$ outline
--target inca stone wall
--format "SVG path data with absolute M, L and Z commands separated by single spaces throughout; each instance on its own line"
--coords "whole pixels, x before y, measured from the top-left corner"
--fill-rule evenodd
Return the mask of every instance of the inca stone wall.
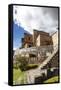
M 52 57 L 54 58 L 51 58 L 50 62 L 45 66 L 42 68 L 45 69 L 57 67 L 59 67 L 59 61 L 58 50 L 57 53 Z
M 54 48 L 57 44 L 58 46 L 58 31 L 56 32 L 52 35 L 53 45 Z
M 25 48 L 35 46 L 39 46 L 48 45 L 52 45 L 53 44 L 51 36 L 49 35 L 50 34 L 42 31 L 34 30 L 33 33 L 33 35 L 25 33 L 24 36 L 24 38 L 22 38 L 22 47 Z M 38 37 L 39 37 L 39 38 L 38 39 Z M 38 45 L 38 43 L 39 43 L 39 44 Z
M 29 34 L 25 33 L 24 36 L 23 40 L 22 41 L 22 47 L 25 48 L 31 47 L 33 44 L 33 39 L 31 34 Z
M 40 43 L 39 45 L 41 46 L 43 46 L 43 45 L 52 45 L 53 44 L 51 36 L 49 35 L 50 34 L 42 31 L 37 31 L 37 30 L 34 30 L 34 32 L 33 32 L 33 44 L 34 46 L 38 46 L 37 44 L 38 44 L 38 42 Z M 39 38 L 38 38 L 39 35 Z M 39 39 L 37 40 L 37 39 Z M 37 42 L 37 41 L 39 41 Z

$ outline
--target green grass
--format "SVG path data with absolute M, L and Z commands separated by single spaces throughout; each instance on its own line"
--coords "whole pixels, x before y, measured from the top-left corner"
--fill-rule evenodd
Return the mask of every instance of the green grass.
M 25 72 L 23 70 L 23 72 L 19 69 L 13 69 L 13 82 L 14 80 L 13 84 L 24 84 Z
M 51 83 L 58 82 L 58 78 L 59 80 L 58 76 L 55 76 L 43 82 L 46 83 Z
M 17 80 L 21 75 L 22 77 L 22 73 L 20 69 L 13 69 L 13 80 Z

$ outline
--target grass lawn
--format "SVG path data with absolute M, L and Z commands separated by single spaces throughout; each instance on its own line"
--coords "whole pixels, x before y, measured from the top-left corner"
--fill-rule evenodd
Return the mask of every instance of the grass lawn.
M 13 69 L 13 82 L 14 80 L 13 84 L 24 84 L 25 72 L 23 70 L 23 72 L 19 69 Z
M 55 76 L 43 82 L 46 83 L 51 83 L 58 82 L 59 79 L 58 76 Z
M 26 72 L 24 71 L 19 70 L 21 69 L 17 69 L 13 68 L 13 83 L 14 85 L 21 84 L 27 84 L 27 79 Z M 36 68 L 38 65 L 36 64 L 29 64 L 28 67 L 29 70 L 32 69 Z

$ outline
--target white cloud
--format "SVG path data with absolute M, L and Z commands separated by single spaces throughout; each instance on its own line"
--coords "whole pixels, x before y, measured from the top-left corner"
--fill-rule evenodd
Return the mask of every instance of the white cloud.
M 31 33 L 33 33 L 33 29 L 41 30 L 49 32 L 58 30 L 56 28 L 58 24 L 58 20 L 54 18 L 53 19 L 54 12 L 52 12 L 51 7 L 50 9 L 48 7 L 48 11 L 46 8 L 38 7 L 34 7 L 20 6 L 14 6 L 13 13 L 15 23 L 19 25 L 20 26 L 21 26 L 26 30 Z M 51 12 L 49 11 L 50 10 L 51 10 Z M 56 12 L 56 9 L 55 10 Z M 45 12 L 47 13 L 44 13 Z
M 16 48 L 16 47 L 12 49 L 14 50 L 18 49 Z

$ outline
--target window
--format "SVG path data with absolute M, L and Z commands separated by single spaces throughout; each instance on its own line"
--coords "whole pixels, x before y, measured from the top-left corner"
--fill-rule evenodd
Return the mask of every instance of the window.
M 29 45 L 29 47 L 32 47 L 32 45 Z

